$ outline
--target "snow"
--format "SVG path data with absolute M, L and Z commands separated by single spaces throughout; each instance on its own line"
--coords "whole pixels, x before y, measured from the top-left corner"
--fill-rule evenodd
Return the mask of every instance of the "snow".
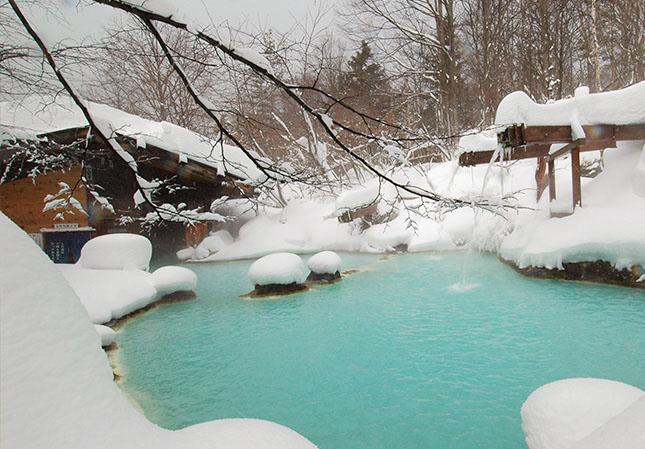
M 165 266 L 156 270 L 151 274 L 150 279 L 158 297 L 179 291 L 191 291 L 195 289 L 197 285 L 197 278 L 196 274 L 187 268 L 176 266 Z
M 584 448 L 589 447 L 619 447 L 623 449 L 644 447 L 632 444 L 622 444 L 618 442 L 644 441 L 642 425 L 645 420 L 645 392 L 635 387 L 615 381 L 600 379 L 578 379 L 561 380 L 542 386 L 531 394 L 521 408 L 522 426 L 529 449 L 568 449 L 572 447 Z M 612 443 L 605 446 L 593 446 L 598 442 L 595 438 L 586 438 L 597 430 L 601 430 L 612 418 L 616 418 L 611 426 L 602 430 L 603 438 Z M 641 425 L 625 431 L 634 420 L 639 420 Z M 628 412 L 632 405 L 636 407 Z
M 620 90 L 584 95 L 577 95 L 572 98 L 559 100 L 549 104 L 537 104 L 525 93 L 520 91 L 514 92 L 508 95 L 500 102 L 494 123 L 501 125 L 506 124 L 523 123 L 527 125 L 558 125 L 570 123 L 572 110 L 578 110 L 578 122 L 582 125 L 607 124 L 629 124 L 645 122 L 645 80 Z
M 112 234 L 104 235 L 91 239 L 83 246 L 78 264 L 83 268 L 89 269 L 108 270 L 126 270 L 130 269 L 139 270 L 148 270 L 150 261 L 152 254 L 152 246 L 150 242 L 146 237 L 134 234 L 121 233 L 123 234 Z
M 75 294 L 55 266 L 27 235 L 0 213 L 0 251 L 11 256 L 0 259 L 0 330 L 2 375 L 0 379 L 0 447 L 30 449 L 49 447 L 75 449 L 92 448 L 97 449 L 154 447 L 159 449 L 206 448 L 239 449 L 251 447 L 262 449 L 314 449 L 315 445 L 288 428 L 269 422 L 252 419 L 235 419 L 214 421 L 175 431 L 165 430 L 151 423 L 127 401 L 115 383 L 105 352 L 100 349 L 100 338 Z
M 643 430 L 643 424 L 645 421 L 645 395 L 642 396 L 625 409 L 622 413 L 618 414 L 579 442 L 573 445 L 571 449 L 599 449 L 610 448 L 633 449 L 641 449 L 645 447 L 645 433 Z
M 97 324 L 106 323 L 112 320 L 117 319 L 146 306 L 153 302 L 157 297 L 157 292 L 150 281 L 150 273 L 138 270 L 130 270 L 86 269 L 76 265 L 59 264 L 57 267 L 74 291 L 87 311 L 88 316 L 92 322 Z
M 110 327 L 98 324 L 95 324 L 94 327 L 101 340 L 101 346 L 105 347 L 106 346 L 110 346 L 115 340 L 116 336 L 116 332 Z
M 267 73 L 272 74 L 272 69 L 270 64 L 267 58 L 256 51 L 250 48 L 241 47 L 233 48 L 233 53 L 248 61 L 257 66 L 265 70 Z
M 563 218 L 549 218 L 548 195 L 544 195 L 537 211 L 526 211 L 519 214 L 514 229 L 502 243 L 498 253 L 505 259 L 515 261 L 521 268 L 531 266 L 562 269 L 564 262 L 575 262 L 597 260 L 608 261 L 618 268 L 629 268 L 633 265 L 645 265 L 645 198 L 639 196 L 633 187 L 634 171 L 638 172 L 638 163 L 642 156 L 642 144 L 637 142 L 619 142 L 617 149 L 605 150 L 605 170 L 596 177 L 584 183 L 582 190 L 583 208 L 577 208 L 574 214 Z M 558 197 L 570 204 L 570 186 L 557 184 Z M 558 175 L 570 184 L 564 175 Z
M 160 268 L 151 274 L 147 272 L 152 254 L 152 245 L 146 237 L 133 234 L 108 234 L 91 239 L 82 247 L 80 260 L 74 265 L 62 264 L 56 265 L 84 306 L 91 321 L 96 324 L 105 323 L 124 316 L 163 298 L 165 295 L 179 291 L 191 291 L 196 287 L 197 277 L 192 271 L 184 267 L 168 266 Z
M 332 251 L 322 251 L 311 256 L 307 262 L 307 266 L 309 270 L 317 274 L 334 274 L 341 271 L 342 265 L 342 260 L 339 255 Z
M 307 275 L 303 261 L 298 255 L 291 253 L 275 253 L 263 257 L 254 262 L 250 267 L 248 273 L 249 278 L 254 285 L 261 285 L 278 284 L 287 285 L 293 283 L 301 284 L 304 283 Z
M 196 248 L 187 248 L 177 251 L 177 257 L 181 260 L 191 260 L 196 261 L 205 259 L 210 256 L 217 253 L 232 244 L 234 240 L 231 234 L 225 230 L 218 230 L 202 240 Z
M 640 157 L 633 172 L 632 177 L 632 184 L 633 190 L 635 194 L 641 197 L 645 197 L 645 144 L 643 146 Z
M 497 136 L 495 132 L 491 130 L 482 132 L 468 131 L 460 137 L 458 147 L 460 151 L 479 151 L 494 150 L 497 146 Z
M 99 103 L 87 102 L 90 111 L 98 126 L 109 136 L 114 133 L 134 138 L 138 147 L 153 145 L 175 154 L 185 160 L 194 160 L 214 168 L 221 174 L 229 173 L 251 182 L 263 182 L 267 178 L 239 148 L 214 141 L 189 130 L 167 122 L 157 122 L 145 119 Z M 45 101 L 39 97 L 27 97 L 18 102 L 0 102 L 0 116 L 2 120 L 0 131 L 17 137 L 27 134 L 33 136 L 43 133 L 72 128 L 88 126 L 83 115 L 70 98 L 60 95 L 54 100 Z M 125 151 L 123 157 L 129 158 L 129 163 L 135 162 Z

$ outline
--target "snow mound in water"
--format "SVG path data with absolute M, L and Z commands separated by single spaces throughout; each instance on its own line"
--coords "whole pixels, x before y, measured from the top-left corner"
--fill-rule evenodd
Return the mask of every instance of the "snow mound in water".
M 154 288 L 156 289 L 158 297 L 178 291 L 191 291 L 195 289 L 197 285 L 197 275 L 187 268 L 176 266 L 167 266 L 158 269 L 151 274 L 150 279 Z
M 342 260 L 339 255 L 332 251 L 322 251 L 311 256 L 307 263 L 309 270 L 317 274 L 334 274 L 340 271 L 342 266 Z
M 84 268 L 106 270 L 118 270 L 131 269 L 148 270 L 150 261 L 152 254 L 152 246 L 149 240 L 145 237 L 134 234 L 109 234 L 97 237 L 90 240 L 83 246 L 78 264 Z
M 645 397 L 645 392 L 635 387 L 615 381 L 601 379 L 580 378 L 561 380 L 542 386 L 531 394 L 521 408 L 522 426 L 529 449 L 568 449 L 575 443 L 582 440 L 637 401 Z M 619 433 L 608 439 L 614 443 L 602 447 L 620 447 L 624 449 L 637 446 L 622 446 L 617 442 L 624 441 Z M 645 420 L 645 413 L 641 417 L 641 425 Z M 632 435 L 642 431 L 642 425 L 637 432 L 632 431 Z
M 280 284 L 285 285 L 293 283 L 301 284 L 304 283 L 307 275 L 303 261 L 298 255 L 291 253 L 275 253 L 263 257 L 254 262 L 249 269 L 248 274 L 249 278 L 254 285 L 259 285 Z

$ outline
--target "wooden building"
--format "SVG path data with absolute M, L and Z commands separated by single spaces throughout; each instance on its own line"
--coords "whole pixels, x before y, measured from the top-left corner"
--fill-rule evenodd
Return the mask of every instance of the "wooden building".
M 141 219 L 154 210 L 149 204 L 135 204 L 135 195 L 140 192 L 141 178 L 157 186 L 151 194 L 155 204 L 180 204 L 187 210 L 199 209 L 209 213 L 212 201 L 223 196 L 233 198 L 252 194 L 252 189 L 242 175 L 219 171 L 216 163 L 185 155 L 191 148 L 172 148 L 173 140 L 168 143 L 155 138 L 145 143 L 140 137 L 124 132 L 117 132 L 117 142 L 137 160 L 139 181 L 125 161 L 111 149 L 102 148 L 97 139 L 90 136 L 88 126 L 76 126 L 42 133 L 27 139 L 14 138 L 0 141 L 0 210 L 34 238 L 55 262 L 74 262 L 78 259 L 82 245 L 93 236 L 118 232 L 142 233 L 152 240 L 156 252 L 173 251 L 191 245 L 196 245 L 209 231 L 209 222 L 194 222 L 187 226 L 185 222 L 160 220 L 152 226 L 141 227 Z M 61 191 L 61 186 L 68 186 L 70 192 L 61 194 L 60 198 L 71 196 L 80 208 L 68 206 L 61 218 L 60 210 L 44 210 L 47 196 Z

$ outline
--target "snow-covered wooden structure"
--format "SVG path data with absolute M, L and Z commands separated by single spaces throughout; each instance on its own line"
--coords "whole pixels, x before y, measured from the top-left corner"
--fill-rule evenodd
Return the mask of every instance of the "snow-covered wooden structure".
M 0 209 L 34 238 L 53 259 L 60 262 L 76 261 L 83 244 L 92 236 L 118 232 L 141 232 L 136 219 L 145 217 L 152 210 L 141 195 L 142 187 L 147 187 L 157 205 L 180 205 L 184 210 L 204 212 L 204 222 L 198 216 L 188 227 L 185 221 L 163 222 L 149 232 L 155 244 L 176 248 L 195 243 L 207 235 L 211 202 L 224 196 L 233 197 L 249 194 L 258 175 L 257 170 L 239 149 L 217 142 L 170 123 L 146 120 L 103 105 L 92 104 L 93 112 L 110 121 L 115 139 L 138 163 L 136 175 L 123 158 L 110 149 L 103 148 L 97 139 L 93 138 L 83 117 L 69 104 L 54 103 L 43 105 L 37 101 L 20 104 L 0 103 L 2 121 L 0 128 Z M 43 198 L 55 196 L 57 191 L 61 195 L 56 199 L 72 198 L 76 207 L 67 208 L 73 213 L 60 216 L 55 208 L 48 210 Z
M 544 105 L 536 104 L 522 92 L 516 92 L 508 96 L 501 102 L 497 112 L 496 123 L 505 123 L 497 131 L 497 148 L 484 151 L 463 152 L 458 161 L 462 167 L 494 162 L 537 158 L 536 179 L 538 198 L 548 185 L 550 201 L 556 200 L 555 161 L 570 154 L 573 210 L 578 206 L 582 206 L 580 153 L 616 147 L 616 142 L 645 140 L 645 81 L 621 90 L 590 95 L 587 88 L 578 88 L 575 97 Z
M 460 155 L 458 163 L 462 166 L 469 166 L 487 163 L 497 160 L 504 160 L 508 161 L 534 158 L 538 158 L 538 166 L 536 170 L 536 182 L 539 195 L 548 185 L 550 201 L 556 200 L 555 177 L 555 159 L 571 154 L 573 206 L 582 206 L 581 185 L 580 153 L 616 147 L 616 141 L 645 140 L 645 123 L 627 125 L 602 124 L 582 126 L 585 137 L 578 138 L 571 126 L 564 125 L 546 126 L 526 126 L 522 124 L 516 124 L 509 126 L 498 132 L 498 144 L 502 146 L 502 151 L 496 150 L 465 152 Z

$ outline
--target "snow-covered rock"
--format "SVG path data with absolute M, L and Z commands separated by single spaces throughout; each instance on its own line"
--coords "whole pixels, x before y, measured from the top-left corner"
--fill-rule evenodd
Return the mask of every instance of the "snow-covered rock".
M 0 258 L 0 338 L 2 342 L 0 388 L 0 447 L 28 449 L 56 448 L 77 449 L 130 449 L 148 447 L 160 449 L 206 448 L 237 449 L 315 449 L 314 445 L 294 431 L 280 425 L 264 421 L 249 419 L 220 420 L 189 427 L 179 431 L 169 431 L 152 424 L 129 403 L 113 380 L 113 374 L 104 351 L 100 350 L 100 339 L 74 292 L 54 265 L 27 235 L 0 213 L 0 253 L 12 256 Z
M 158 298 L 165 295 L 179 291 L 191 291 L 195 289 L 197 285 L 197 275 L 192 271 L 186 268 L 177 266 L 165 266 L 154 271 L 150 276 L 150 280 L 157 293 Z
M 83 246 L 79 263 L 72 265 L 58 263 L 57 267 L 80 299 L 87 311 L 91 321 L 98 324 L 117 319 L 146 306 L 168 294 L 180 291 L 192 291 L 196 287 L 197 277 L 191 270 L 182 267 L 170 266 L 160 268 L 151 274 L 147 272 L 152 252 L 151 242 L 145 237 L 133 234 L 110 234 L 91 239 Z
M 279 284 L 283 285 L 295 283 L 298 284 L 304 284 L 306 277 L 306 272 L 304 264 L 300 256 L 292 253 L 275 253 L 263 257 L 254 262 L 249 269 L 248 274 L 249 278 L 254 285 L 260 285 Z
M 635 387 L 619 382 L 602 379 L 565 379 L 542 386 L 531 394 L 521 408 L 522 426 L 529 449 L 569 449 L 575 443 L 582 440 L 593 432 L 624 411 L 632 404 L 645 397 L 645 392 Z M 625 449 L 629 446 L 619 445 L 621 434 L 615 434 L 607 448 L 619 447 Z M 641 415 L 640 435 L 643 435 L 642 425 L 645 421 L 645 415 Z M 631 415 L 625 419 L 632 419 Z
M 342 266 L 342 259 L 334 251 L 322 251 L 311 256 L 307 263 L 310 272 L 306 280 L 308 285 L 323 284 L 338 281 L 341 277 L 340 271 Z
M 319 274 L 334 274 L 342 269 L 342 259 L 338 254 L 332 251 L 322 251 L 311 256 L 307 263 L 307 267 L 313 272 Z
M 190 259 L 194 258 L 195 254 L 195 248 L 193 247 L 188 247 L 177 251 L 176 254 L 177 258 L 181 261 L 189 260 Z
M 150 280 L 150 273 L 138 270 L 105 270 L 85 269 L 76 265 L 58 264 L 56 266 L 71 286 L 85 308 L 92 322 L 98 324 L 105 323 L 124 316 L 148 305 L 157 299 L 157 292 Z
M 99 325 L 95 324 L 94 327 L 101 340 L 101 346 L 105 347 L 111 345 L 115 341 L 116 335 L 115 331 L 110 327 L 98 324 Z
M 91 239 L 83 246 L 78 264 L 83 268 L 89 269 L 108 270 L 126 270 L 131 269 L 144 270 L 148 270 L 152 254 L 152 246 L 150 242 L 146 237 L 134 234 L 122 233 L 124 234 L 110 234 L 104 235 Z
M 198 248 L 202 248 L 208 251 L 209 255 L 217 252 L 225 248 L 233 243 L 234 239 L 228 231 L 224 230 L 220 230 L 215 232 L 211 235 L 203 239 L 198 246 Z

